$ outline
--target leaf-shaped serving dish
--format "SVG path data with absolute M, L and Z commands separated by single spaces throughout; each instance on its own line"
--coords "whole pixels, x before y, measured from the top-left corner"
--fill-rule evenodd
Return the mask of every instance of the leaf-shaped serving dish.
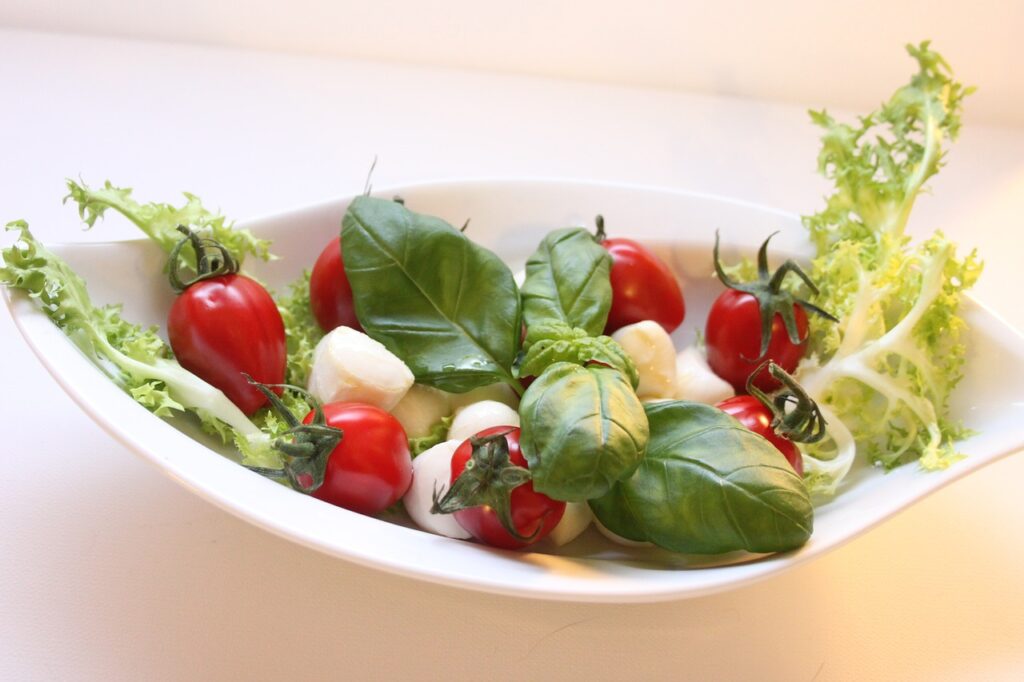
M 304 496 L 246 470 L 218 452 L 214 443 L 186 423 L 173 425 L 149 414 L 107 379 L 24 296 L 4 292 L 18 328 L 48 370 L 79 405 L 111 435 L 193 491 L 230 512 L 279 535 L 336 556 L 399 574 L 466 588 L 530 597 L 582 601 L 646 601 L 693 596 L 733 588 L 777 573 L 839 546 L 937 489 L 1024 446 L 1024 338 L 977 303 L 968 299 L 964 313 L 971 327 L 966 375 L 953 401 L 954 415 L 978 434 L 959 445 L 969 457 L 945 471 L 924 473 L 911 464 L 887 474 L 860 463 L 835 499 L 817 507 L 814 535 L 800 551 L 768 556 L 740 554 L 712 557 L 686 556 L 648 548 L 613 546 L 593 529 L 561 549 L 542 543 L 532 552 L 507 552 L 420 532 L 402 518 L 373 519 Z M 518 268 L 551 228 L 591 224 L 596 213 L 604 214 L 610 233 L 641 239 L 656 248 L 684 280 L 688 320 L 674 335 L 679 348 L 691 342 L 721 284 L 711 279 L 711 250 L 715 229 L 720 229 L 724 244 L 744 245 L 743 249 L 722 249 L 725 260 L 753 251 L 770 231 L 782 231 L 773 243 L 777 253 L 810 254 L 803 230 L 795 216 L 735 200 L 661 189 L 560 181 L 476 181 L 428 184 L 391 189 L 379 195 L 401 194 L 410 208 L 461 225 L 470 217 L 469 234 Z M 85 278 L 96 303 L 123 302 L 126 320 L 163 326 L 172 295 L 160 273 L 165 258 L 154 245 L 143 240 L 52 247 Z M 348 200 L 337 200 L 248 222 L 245 226 L 272 240 L 280 259 L 267 264 L 247 263 L 250 271 L 274 288 L 280 288 L 312 264 L 327 239 L 337 234 Z

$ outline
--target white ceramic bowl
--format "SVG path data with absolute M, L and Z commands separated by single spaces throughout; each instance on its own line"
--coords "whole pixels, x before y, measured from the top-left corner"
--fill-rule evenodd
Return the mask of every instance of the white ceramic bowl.
M 937 489 L 1024 446 L 1024 339 L 976 302 L 968 301 L 964 313 L 971 326 L 966 376 L 954 399 L 954 413 L 978 433 L 960 446 L 970 457 L 943 472 L 925 473 L 910 465 L 887 474 L 862 465 L 854 470 L 837 498 L 817 508 L 814 535 L 799 551 L 765 557 L 737 554 L 720 557 L 681 556 L 655 549 L 629 549 L 609 544 L 594 530 L 559 550 L 542 544 L 531 552 L 506 552 L 415 530 L 403 519 L 380 520 L 353 513 L 291 491 L 235 464 L 183 418 L 168 423 L 149 414 L 93 367 L 24 295 L 5 294 L 16 324 L 38 357 L 69 395 L 112 436 L 199 495 L 238 516 L 279 535 L 336 556 L 399 574 L 460 587 L 528 597 L 581 601 L 625 602 L 687 597 L 733 588 L 780 572 L 841 545 Z M 741 251 L 752 252 L 770 231 L 782 230 L 773 242 L 776 253 L 810 254 L 796 216 L 735 200 L 663 189 L 558 181 L 474 181 L 425 184 L 378 192 L 381 196 L 402 195 L 412 210 L 437 215 L 458 226 L 471 217 L 469 234 L 518 267 L 550 228 L 591 224 L 596 213 L 604 214 L 610 235 L 641 238 L 662 253 L 686 282 L 687 322 L 674 336 L 680 347 L 691 341 L 720 285 L 711 279 L 711 247 L 715 228 L 722 231 L 724 259 L 731 260 Z M 172 295 L 160 274 L 165 256 L 142 238 L 131 242 L 53 246 L 85 279 L 96 302 L 122 302 L 127 320 L 162 326 Z M 247 222 L 243 225 L 272 240 L 280 259 L 267 264 L 248 262 L 249 271 L 278 289 L 311 265 L 326 241 L 337 234 L 348 200 L 344 198 Z

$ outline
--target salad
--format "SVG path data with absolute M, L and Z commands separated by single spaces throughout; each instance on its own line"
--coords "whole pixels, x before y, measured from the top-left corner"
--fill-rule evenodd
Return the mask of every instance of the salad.
M 968 93 L 928 44 L 908 47 L 920 70 L 878 110 L 851 126 L 812 111 L 824 137 L 818 167 L 836 185 L 823 210 L 803 220 L 818 254 L 810 263 L 777 262 L 766 234 L 755 262 L 723 263 L 716 246 L 708 261 L 723 285 L 697 343 L 680 351 L 668 336 L 686 317 L 685 284 L 645 245 L 616 235 L 617 225 L 553 229 L 541 242 L 518 278 L 501 258 L 443 220 L 416 212 L 399 198 L 359 196 L 350 203 L 338 235 L 290 290 L 275 295 L 243 271 L 245 257 L 270 258 L 270 245 L 209 211 L 191 194 L 182 206 L 137 203 L 127 189 L 68 181 L 69 199 L 90 227 L 111 209 L 132 221 L 168 254 L 165 278 L 177 294 L 163 330 L 142 328 L 123 319 L 117 306 L 94 306 L 80 277 L 34 238 L 24 221 L 9 223 L 19 241 L 3 251 L 0 283 L 26 292 L 99 370 L 160 418 L 189 418 L 237 449 L 239 464 L 308 495 L 363 514 L 376 515 L 400 505 L 423 530 L 515 550 L 547 537 L 564 545 L 593 523 L 613 540 L 696 554 L 787 551 L 803 545 L 812 534 L 815 503 L 843 491 L 845 477 L 858 456 L 886 469 L 915 461 L 926 470 L 947 467 L 960 457 L 953 444 L 964 432 L 948 418 L 947 404 L 964 362 L 960 297 L 981 272 L 975 253 L 961 259 L 941 233 L 914 245 L 904 232 L 914 201 L 941 166 L 944 145 L 958 133 L 961 101 Z

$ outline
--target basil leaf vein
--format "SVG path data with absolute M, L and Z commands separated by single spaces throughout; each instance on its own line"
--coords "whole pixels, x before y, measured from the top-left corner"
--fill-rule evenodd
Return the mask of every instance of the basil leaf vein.
M 518 351 L 521 328 L 521 305 L 512 273 L 500 259 L 439 218 L 417 214 L 392 201 L 363 196 L 352 201 L 342 223 L 342 242 L 346 274 L 352 287 L 356 314 L 366 333 L 382 343 L 409 366 L 417 381 L 446 391 L 461 392 L 499 381 L 515 384 L 510 369 Z
M 609 529 L 630 538 L 648 540 L 673 551 L 710 554 L 741 550 L 756 552 L 776 552 L 794 549 L 807 542 L 813 527 L 813 509 L 804 483 L 772 445 L 714 407 L 682 401 L 670 401 L 645 406 L 652 434 L 643 460 L 629 479 L 618 482 L 609 494 L 589 502 L 597 517 Z
M 626 377 L 616 369 L 600 366 L 582 366 L 572 363 L 562 362 L 551 365 L 531 385 L 520 404 L 521 434 L 520 444 L 531 471 L 535 490 L 555 499 L 580 502 L 607 493 L 617 481 L 629 476 L 640 462 L 648 439 L 648 424 L 643 408 Z
M 526 277 L 522 290 L 524 319 L 528 328 L 536 323 L 556 321 L 584 329 L 590 336 L 601 335 L 606 323 L 611 304 L 611 286 L 609 276 L 611 265 L 611 257 L 589 232 L 581 228 L 567 228 L 554 231 L 547 235 L 533 255 L 527 260 Z

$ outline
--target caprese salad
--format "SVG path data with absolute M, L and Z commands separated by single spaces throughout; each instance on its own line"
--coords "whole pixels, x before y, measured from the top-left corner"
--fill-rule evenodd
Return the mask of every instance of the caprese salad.
M 887 468 L 915 460 L 925 469 L 944 468 L 959 457 L 953 445 L 962 432 L 947 416 L 947 403 L 964 359 L 959 299 L 981 272 L 975 253 L 961 259 L 941 233 L 914 245 L 904 231 L 913 203 L 940 165 L 944 143 L 958 134 L 961 99 L 970 91 L 954 81 L 943 59 L 926 43 L 908 48 L 920 70 L 877 111 L 851 125 L 811 112 L 824 134 L 818 167 L 836 185 L 823 210 L 804 219 L 818 256 L 809 263 L 772 263 L 767 234 L 754 262 L 722 263 L 716 242 L 707 264 L 723 285 L 697 340 L 677 350 L 670 335 L 686 317 L 685 283 L 646 245 L 615 233 L 619 226 L 555 228 L 540 242 L 518 278 L 501 258 L 440 218 L 418 213 L 399 199 L 361 195 L 350 202 L 339 231 L 290 290 L 276 296 L 242 271 L 245 256 L 268 257 L 270 245 L 209 211 L 191 194 L 183 206 L 136 203 L 128 189 L 68 181 L 69 197 L 90 227 L 110 208 L 132 220 L 168 254 L 165 278 L 178 295 L 167 313 L 166 337 L 123 320 L 118 307 L 93 305 L 82 280 L 17 221 L 18 241 L 4 251 L 0 283 L 27 292 L 96 366 L 158 417 L 188 415 L 238 450 L 240 464 L 333 505 L 374 516 L 399 504 L 424 531 L 516 550 L 548 537 L 557 544 L 569 543 L 593 523 L 611 539 L 688 553 L 773 552 L 797 549 L 811 537 L 815 500 L 838 492 L 856 456 Z

